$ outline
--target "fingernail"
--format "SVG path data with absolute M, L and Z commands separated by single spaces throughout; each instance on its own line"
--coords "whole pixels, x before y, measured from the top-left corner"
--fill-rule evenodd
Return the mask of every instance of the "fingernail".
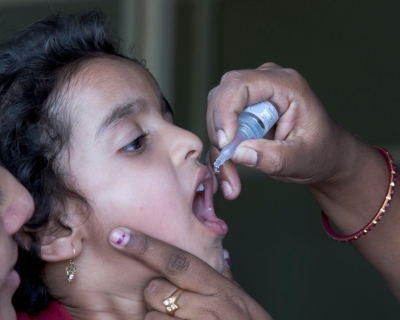
M 218 143 L 220 148 L 222 149 L 227 143 L 228 142 L 227 139 L 225 132 L 222 130 L 218 130 L 217 133 Z
M 239 147 L 236 151 L 234 157 L 235 161 L 244 165 L 251 166 L 252 166 L 256 165 L 258 156 L 256 151 L 252 149 L 245 147 Z
M 225 197 L 229 195 L 233 192 L 231 185 L 227 181 L 223 180 L 220 182 L 223 193 Z
M 230 268 L 231 265 L 230 260 L 229 252 L 228 251 L 224 249 L 223 251 L 224 257 L 225 262 L 228 268 Z
M 130 238 L 130 234 L 125 230 L 121 228 L 116 228 L 112 233 L 110 239 L 113 243 L 119 246 L 125 246 L 128 242 Z

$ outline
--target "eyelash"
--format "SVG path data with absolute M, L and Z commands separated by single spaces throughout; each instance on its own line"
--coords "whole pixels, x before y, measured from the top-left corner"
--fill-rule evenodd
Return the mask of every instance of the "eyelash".
M 127 145 L 126 146 L 122 148 L 122 151 L 132 152 L 136 152 L 141 150 L 145 141 L 147 136 L 148 136 L 148 133 L 144 133 L 135 139 Z M 135 149 L 133 150 L 128 150 L 128 148 L 134 145 L 138 145 L 136 144 L 139 143 L 139 146 L 134 146 Z

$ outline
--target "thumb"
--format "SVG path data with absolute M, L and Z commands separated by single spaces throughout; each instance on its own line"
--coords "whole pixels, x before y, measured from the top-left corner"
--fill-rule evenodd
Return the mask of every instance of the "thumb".
M 232 160 L 236 163 L 255 168 L 271 176 L 280 177 L 289 177 L 301 175 L 303 166 L 302 162 L 308 161 L 306 160 L 307 153 L 304 144 L 299 141 L 288 140 L 282 141 L 276 140 L 258 139 L 256 140 L 247 140 L 240 144 L 236 150 Z

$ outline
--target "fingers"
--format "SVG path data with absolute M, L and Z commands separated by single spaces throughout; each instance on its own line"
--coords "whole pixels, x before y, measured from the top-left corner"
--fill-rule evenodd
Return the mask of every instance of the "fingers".
M 167 280 L 160 278 L 152 279 L 147 285 L 144 291 L 144 298 L 146 303 L 150 310 L 154 310 L 159 312 L 166 313 L 166 307 L 163 302 L 173 294 L 178 288 Z M 179 302 L 182 301 L 181 299 L 185 292 L 184 292 L 178 298 Z M 179 306 L 178 300 L 176 303 Z
M 176 303 L 179 307 L 175 314 L 174 318 L 193 319 L 230 319 L 234 320 L 245 319 L 271 319 L 268 313 L 260 306 L 238 286 L 233 282 L 217 272 L 204 262 L 184 251 L 135 231 L 124 228 L 117 228 L 110 234 L 110 242 L 114 247 L 127 255 L 143 263 L 148 267 L 159 273 L 169 281 L 162 279 L 153 279 L 145 289 L 145 299 L 150 309 L 154 309 L 145 319 L 169 319 L 159 314 L 166 311 L 163 301 L 171 296 L 178 287 L 185 290 L 177 299 Z
M 167 313 L 166 306 L 163 302 L 174 294 L 178 288 L 166 280 L 159 278 L 157 279 L 153 279 L 146 287 L 144 293 L 144 298 L 147 305 L 150 310 L 154 310 L 160 312 Z M 175 305 L 179 306 L 175 312 L 174 317 L 182 319 L 194 319 L 193 315 L 197 315 L 200 314 L 201 304 L 201 300 L 203 300 L 208 296 L 197 295 L 199 294 L 184 290 L 175 301 Z
M 216 176 L 218 181 L 220 185 L 225 198 L 229 200 L 233 200 L 240 194 L 241 190 L 241 182 L 236 168 L 236 164 L 231 161 L 226 161 L 220 168 L 220 172 Z M 210 154 L 211 164 L 213 164 L 215 160 L 218 156 L 220 152 L 215 146 L 211 145 L 210 148 Z
M 159 312 L 166 312 L 166 307 L 163 303 L 163 301 L 172 295 L 178 288 L 178 287 L 167 280 L 162 278 L 157 278 L 151 280 L 147 285 L 144 291 L 144 296 L 146 304 L 150 307 L 151 310 L 155 310 Z M 176 303 L 179 307 L 186 306 L 186 308 L 182 308 L 175 312 L 175 317 L 187 319 L 191 318 L 190 316 L 194 314 L 199 314 L 196 309 L 202 307 L 195 302 L 202 300 L 203 297 L 193 292 L 188 291 L 184 291 L 178 298 L 179 302 Z M 223 273 L 224 276 L 232 280 L 232 274 L 228 266 L 225 266 Z M 224 255 L 225 259 L 229 259 L 229 253 L 224 249 Z
M 304 157 L 302 158 L 297 155 L 304 153 L 307 153 L 307 146 L 299 141 L 280 141 L 278 140 L 274 141 L 263 139 L 259 139 L 257 140 L 249 140 L 242 143 L 237 149 L 233 157 L 233 161 L 251 167 L 253 167 L 273 177 L 292 177 L 301 176 L 301 168 L 308 169 L 312 164 L 306 162 L 308 158 Z
M 176 299 L 174 303 L 178 308 L 175 312 L 174 317 L 181 319 L 230 319 L 234 320 L 245 319 L 252 319 L 256 320 L 267 319 L 271 319 L 267 312 L 260 307 L 256 302 L 237 286 L 232 286 L 232 289 L 228 287 L 220 287 L 220 291 L 213 295 L 203 295 L 192 292 L 188 290 L 182 292 Z M 178 288 L 164 279 L 158 279 L 153 279 L 146 287 L 144 294 L 144 298 L 147 308 L 151 310 L 155 318 L 153 319 L 164 319 L 158 314 L 167 313 L 166 307 L 163 302 L 175 293 Z M 157 315 L 161 318 L 156 318 Z
M 219 86 L 211 90 L 208 98 L 207 125 L 209 136 L 212 143 L 220 149 L 233 139 L 237 129 L 237 118 L 246 106 L 262 101 L 270 99 L 278 106 L 280 115 L 284 114 L 296 96 L 293 90 L 287 90 L 290 88 L 301 89 L 299 83 L 307 84 L 295 70 L 281 68 L 274 64 L 270 63 L 262 65 L 259 69 L 251 70 L 232 71 L 225 74 L 222 78 Z
M 170 320 L 175 319 L 177 318 L 168 315 L 164 313 L 156 311 L 152 311 L 148 313 L 147 313 L 144 319 L 147 320 Z
M 214 294 L 223 284 L 228 285 L 231 281 L 224 277 L 203 261 L 194 256 L 189 253 L 156 239 L 150 237 L 144 234 L 124 228 L 117 228 L 112 231 L 110 235 L 110 243 L 116 248 L 125 254 L 145 264 L 146 266 L 160 274 L 180 288 L 206 295 Z
M 240 181 L 234 164 L 241 164 L 258 169 L 278 180 L 312 184 L 337 176 L 337 168 L 342 165 L 340 160 L 333 160 L 340 151 L 340 138 L 342 130 L 330 116 L 304 78 L 296 70 L 282 68 L 274 63 L 267 63 L 254 70 L 233 71 L 224 75 L 219 86 L 210 91 L 207 114 L 209 139 L 218 151 L 235 137 L 238 125 L 237 121 L 239 115 L 246 106 L 262 101 L 271 100 L 277 106 L 279 114 L 278 121 L 268 137 L 271 141 L 264 139 L 245 141 L 240 144 L 231 160 L 227 162 L 220 168 L 221 172 L 218 178 L 227 199 L 235 199 L 240 192 Z M 211 160 L 215 159 L 219 152 L 211 148 Z
M 144 292 L 144 299 L 148 309 L 156 311 L 153 316 L 158 320 L 157 316 L 160 316 L 160 319 L 164 319 L 158 314 L 163 313 L 167 313 L 164 301 L 173 295 L 179 288 L 167 280 L 162 278 L 157 278 L 151 280 L 146 286 Z M 179 308 L 175 313 L 174 317 L 184 319 L 194 319 L 193 315 L 200 315 L 204 310 L 203 306 L 210 296 L 199 295 L 197 293 L 186 290 L 180 294 L 175 303 Z M 223 275 L 231 279 L 232 275 L 227 265 L 225 267 Z M 225 249 L 224 254 L 225 261 L 229 260 L 229 254 Z M 215 302 L 214 300 L 210 304 Z

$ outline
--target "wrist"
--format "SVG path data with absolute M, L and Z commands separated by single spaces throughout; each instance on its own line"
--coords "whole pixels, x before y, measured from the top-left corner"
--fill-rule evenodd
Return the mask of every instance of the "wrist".
M 375 146 L 375 149 L 379 151 L 386 161 L 388 170 L 390 177 L 388 184 L 387 189 L 386 195 L 382 202 L 381 206 L 370 221 L 360 229 L 352 234 L 344 235 L 337 234 L 331 227 L 328 218 L 323 211 L 321 212 L 322 216 L 322 222 L 325 230 L 330 237 L 340 242 L 348 242 L 357 240 L 370 232 L 381 220 L 390 204 L 394 191 L 396 180 L 396 168 L 392 157 L 388 151 L 381 147 Z
M 334 173 L 324 180 L 307 187 L 330 220 L 345 234 L 350 234 L 358 230 L 364 225 L 371 220 L 372 216 L 376 213 L 382 203 L 387 187 L 389 176 L 385 159 L 376 149 L 353 136 L 346 140 L 339 152 L 336 156 L 339 160 Z
M 353 185 L 355 181 L 360 181 L 367 171 L 376 165 L 381 166 L 385 169 L 385 162 L 374 148 L 355 136 L 347 130 L 338 124 L 336 129 L 337 133 L 335 138 L 330 144 L 330 150 L 324 158 L 326 162 L 326 172 L 316 181 L 307 186 L 311 192 L 321 192 L 329 195 L 332 191 L 336 191 Z

